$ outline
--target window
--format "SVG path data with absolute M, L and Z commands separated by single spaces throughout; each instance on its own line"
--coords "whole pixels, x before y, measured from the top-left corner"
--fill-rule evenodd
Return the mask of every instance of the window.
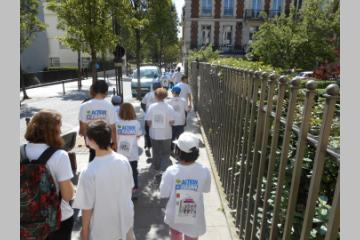
M 212 0 L 201 0 L 201 15 L 204 16 L 211 16 L 212 14 Z
M 269 12 L 270 17 L 275 17 L 273 16 L 279 15 L 281 14 L 282 6 L 282 0 L 273 0 L 272 3 L 272 8 L 271 12 Z
M 202 46 L 207 45 L 210 43 L 211 35 L 211 25 L 203 25 L 201 29 L 202 45 Z
M 261 0 L 252 0 L 252 6 L 254 18 L 255 16 L 256 18 L 259 14 L 262 8 L 261 4 Z
M 226 16 L 233 16 L 234 2 L 233 0 L 224 0 L 224 11 L 223 15 Z
M 294 5 L 295 9 L 300 9 L 302 6 L 302 0 L 294 0 Z
M 232 44 L 232 26 L 230 25 L 224 25 L 223 28 L 223 45 L 226 46 L 231 46 Z
M 58 57 L 50 57 L 49 60 L 50 64 L 48 65 L 53 66 L 60 66 L 60 58 Z

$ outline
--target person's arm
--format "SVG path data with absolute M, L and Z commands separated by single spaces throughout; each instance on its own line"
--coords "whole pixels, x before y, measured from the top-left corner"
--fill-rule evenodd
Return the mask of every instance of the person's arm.
M 59 186 L 62 199 L 67 202 L 68 202 L 73 199 L 74 193 L 74 187 L 70 179 L 68 180 L 64 180 L 66 181 L 59 182 Z
M 86 136 L 87 126 L 87 124 L 81 121 L 79 121 L 79 135 L 82 136 Z
M 87 240 L 89 239 L 90 227 L 90 221 L 92 213 L 92 209 L 82 209 L 82 222 L 81 239 L 83 240 Z
M 152 125 L 152 121 L 150 120 L 146 120 L 146 121 L 148 125 L 150 129 Z
M 113 124 L 111 125 L 112 133 L 112 149 L 115 151 L 117 151 L 117 139 L 116 132 L 116 128 L 115 124 Z

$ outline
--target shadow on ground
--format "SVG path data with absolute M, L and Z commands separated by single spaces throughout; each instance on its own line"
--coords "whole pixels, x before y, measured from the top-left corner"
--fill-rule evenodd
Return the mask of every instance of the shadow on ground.
M 42 109 L 40 108 L 32 107 L 28 107 L 28 105 L 26 104 L 22 104 L 20 108 L 20 119 L 28 117 L 31 118 L 35 113 L 40 111 Z
M 65 95 L 61 95 L 63 93 L 59 93 L 60 95 L 60 96 L 56 97 L 62 100 L 69 101 L 77 101 L 86 100 L 84 99 L 89 98 L 89 90 L 69 90 L 71 91 L 66 91 Z

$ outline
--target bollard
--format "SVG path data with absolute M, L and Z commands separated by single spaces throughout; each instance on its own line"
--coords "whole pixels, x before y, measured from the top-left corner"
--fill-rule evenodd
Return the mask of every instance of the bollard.
M 64 81 L 62 81 L 63 93 L 64 96 L 65 94 L 65 85 Z

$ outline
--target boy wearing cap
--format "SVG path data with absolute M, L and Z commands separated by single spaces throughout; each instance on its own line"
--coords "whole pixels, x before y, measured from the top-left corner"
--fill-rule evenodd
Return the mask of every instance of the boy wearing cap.
M 116 95 L 112 96 L 111 101 L 111 102 L 114 107 L 114 111 L 116 116 L 116 120 L 119 120 L 120 106 L 122 102 L 122 100 L 121 96 Z
M 199 140 L 193 133 L 185 132 L 179 136 L 178 140 L 174 141 L 176 150 L 180 160 L 178 164 L 168 167 L 162 177 L 160 185 L 160 198 L 169 198 L 166 208 L 164 222 L 170 226 L 170 234 L 171 240 L 183 239 L 183 234 L 186 240 L 195 240 L 206 232 L 206 226 L 204 212 L 203 194 L 210 191 L 211 180 L 210 173 L 207 167 L 199 163 L 195 162 L 199 155 Z
M 187 102 L 189 111 L 191 111 L 192 107 L 192 93 L 191 88 L 188 83 L 188 79 L 187 76 L 182 76 L 181 78 L 181 82 L 177 83 L 175 86 L 179 87 L 181 89 L 180 96 L 180 97 L 185 99 Z
M 173 95 L 173 97 L 168 100 L 167 99 L 167 103 L 173 107 L 176 113 L 176 116 L 174 124 L 172 127 L 172 139 L 173 141 L 177 139 L 184 131 L 184 129 L 186 118 L 186 113 L 188 110 L 186 100 L 180 97 L 179 96 L 181 91 L 180 87 L 174 86 L 171 91 Z M 174 149 L 174 145 L 172 143 L 171 147 L 172 151 Z

